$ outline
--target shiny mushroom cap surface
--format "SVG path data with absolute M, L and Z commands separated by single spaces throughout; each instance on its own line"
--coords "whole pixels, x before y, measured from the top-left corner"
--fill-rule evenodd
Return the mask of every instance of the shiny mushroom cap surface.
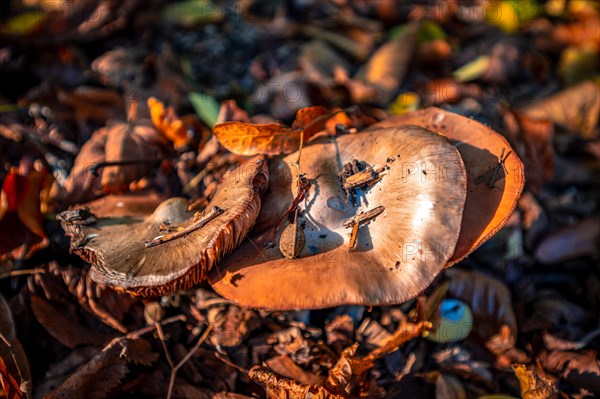
M 279 237 L 289 222 L 287 218 L 277 227 L 278 220 L 284 215 L 297 193 L 297 152 L 270 162 L 271 183 L 252 236 L 221 264 L 209 271 L 209 283 L 223 296 L 241 305 L 254 308 L 281 309 L 297 309 L 322 308 L 346 304 L 380 305 L 401 303 L 417 295 L 428 286 L 452 256 L 459 234 L 466 193 L 466 177 L 464 165 L 456 148 L 444 137 L 426 129 L 414 126 L 386 128 L 371 128 L 360 133 L 320 139 L 302 150 L 301 170 L 311 186 L 299 207 L 298 223 L 305 235 L 306 245 L 295 259 L 285 258 L 279 250 Z M 349 197 L 339 173 L 357 163 L 364 170 L 368 165 L 375 173 L 369 184 L 361 185 Z M 370 212 L 377 215 L 359 226 L 355 248 L 350 250 L 350 221 Z
M 457 148 L 467 169 L 467 195 L 459 239 L 453 255 L 446 266 L 449 267 L 463 259 L 483 244 L 504 226 L 514 211 L 524 188 L 525 180 L 524 165 L 505 137 L 473 119 L 435 107 L 431 107 L 403 115 L 391 117 L 377 124 L 377 126 L 388 127 L 411 124 L 420 126 L 446 136 Z
M 206 277 L 206 273 L 223 257 L 239 245 L 253 225 L 261 207 L 260 193 L 265 191 L 268 184 L 268 169 L 264 157 L 255 157 L 226 175 L 204 213 L 208 214 L 214 209 L 222 210 L 202 226 L 174 239 L 148 247 L 147 242 L 155 242 L 168 234 L 187 229 L 203 217 L 187 211 L 187 201 L 182 198 L 171 198 L 163 202 L 148 216 L 121 216 L 103 217 L 99 215 L 87 216 L 85 208 L 74 208 L 58 216 L 66 232 L 71 238 L 71 250 L 92 264 L 90 274 L 92 280 L 119 290 L 145 296 L 165 295 L 180 290 L 188 289 Z M 169 233 L 169 227 L 175 230 Z M 78 213 L 85 217 L 79 218 Z

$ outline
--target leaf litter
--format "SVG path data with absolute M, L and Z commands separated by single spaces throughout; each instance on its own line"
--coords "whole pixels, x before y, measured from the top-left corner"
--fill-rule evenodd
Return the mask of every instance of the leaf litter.
M 593 397 L 600 394 L 599 349 L 598 203 L 599 141 L 598 29 L 600 14 L 596 3 L 584 1 L 399 2 L 330 1 L 326 2 L 157 2 L 147 8 L 139 0 L 78 2 L 25 0 L 5 3 L 0 24 L 0 310 L 0 398 L 196 397 L 237 399 L 254 397 L 325 398 L 376 397 L 501 398 Z M 340 144 L 377 122 L 388 123 L 388 111 L 404 121 L 446 136 L 459 152 L 466 172 L 466 199 L 458 243 L 439 265 L 440 276 L 426 275 L 427 282 L 404 303 L 330 301 L 336 306 L 315 310 L 320 299 L 309 297 L 300 310 L 249 309 L 234 303 L 251 300 L 238 294 L 227 300 L 205 283 L 189 285 L 186 290 L 146 298 L 132 297 L 95 282 L 87 262 L 69 254 L 70 249 L 99 243 L 93 232 L 69 243 L 54 215 L 82 231 L 99 225 L 131 226 L 147 217 L 166 199 L 184 195 L 180 209 L 198 224 L 182 225 L 169 212 L 152 233 L 137 241 L 141 251 L 165 251 L 219 221 L 218 209 L 225 176 L 248 177 L 250 155 L 267 156 L 270 188 L 260 179 L 252 182 L 275 217 L 259 218 L 239 250 L 269 259 L 281 256 L 272 232 L 292 227 L 290 256 L 306 270 L 282 270 L 280 306 L 300 303 L 294 293 L 323 286 L 320 296 L 339 288 L 350 265 L 338 262 L 342 253 L 369 254 L 377 229 L 393 228 L 386 216 L 398 206 L 373 202 L 344 218 L 340 238 L 316 225 L 319 207 L 317 191 L 339 186 L 339 199 L 327 202 L 336 212 L 370 198 L 411 155 L 387 153 L 365 171 L 340 176 L 346 162 L 361 160 L 359 151 L 329 167 L 318 161 L 301 171 L 311 182 L 298 191 L 299 169 L 283 167 L 282 158 L 295 164 L 301 141 L 307 158 L 323 141 Z M 254 288 L 249 270 L 216 269 L 230 286 L 271 302 L 268 291 Z M 344 243 L 314 279 L 295 280 L 311 269 L 309 252 L 327 249 L 320 244 L 339 239 Z M 472 325 L 456 342 L 443 335 L 449 319 L 459 314 L 472 314 Z M 447 170 L 424 168 L 426 179 L 443 179 Z M 458 301 L 470 312 L 446 311 L 442 304 Z M 123 239 L 108 244 L 128 257 Z M 430 237 L 447 222 L 439 219 L 428 231 Z M 367 290 L 370 274 L 355 286 Z M 385 265 L 400 274 L 404 264 Z M 263 269 L 256 281 L 267 284 Z M 423 333 L 437 336 L 435 342 L 422 337 Z M 253 234 L 266 229 L 268 238 Z

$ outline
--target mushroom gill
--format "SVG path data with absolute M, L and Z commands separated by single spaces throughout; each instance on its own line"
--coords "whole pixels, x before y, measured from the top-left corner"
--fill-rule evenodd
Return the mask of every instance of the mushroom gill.
M 271 185 L 265 197 L 253 236 L 222 263 L 209 272 L 209 283 L 222 295 L 244 306 L 273 309 L 322 308 L 346 304 L 381 305 L 405 302 L 427 287 L 452 256 L 459 234 L 466 193 L 466 177 L 464 165 L 457 150 L 445 137 L 416 126 L 370 128 L 360 133 L 319 139 L 302 151 L 300 167 L 310 185 L 306 198 L 301 203 L 297 221 L 306 236 L 306 245 L 295 260 L 284 258 L 276 244 L 288 221 L 276 226 L 281 216 L 285 214 L 297 191 L 297 152 L 270 163 Z M 350 193 L 344 189 L 340 171 L 373 171 L 375 175 L 368 184 L 359 185 Z M 351 250 L 349 246 L 352 222 L 369 214 L 373 216 L 357 229 L 356 246 Z
M 232 172 L 227 173 L 205 212 L 215 209 L 223 211 L 201 227 L 190 230 L 191 226 L 199 219 L 187 210 L 187 201 L 182 198 L 171 198 L 161 203 L 152 214 L 145 216 L 126 216 L 104 217 L 99 214 L 90 216 L 86 208 L 76 207 L 57 216 L 66 232 L 71 238 L 71 250 L 92 264 L 90 274 L 94 281 L 137 295 L 150 296 L 162 295 L 189 288 L 205 278 L 208 270 L 225 255 L 237 247 L 254 224 L 261 206 L 260 194 L 266 190 L 268 183 L 268 170 L 263 156 L 253 158 Z M 164 230 L 176 227 L 175 231 L 188 231 L 176 239 L 166 240 L 158 245 L 148 246 L 146 242 L 155 242 L 169 233 Z

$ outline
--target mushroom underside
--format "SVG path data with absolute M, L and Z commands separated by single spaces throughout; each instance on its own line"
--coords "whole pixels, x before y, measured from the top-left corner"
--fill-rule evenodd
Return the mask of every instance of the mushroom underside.
M 92 264 L 90 276 L 96 282 L 138 295 L 162 295 L 189 288 L 205 278 L 208 270 L 225 255 L 237 247 L 254 224 L 261 205 L 260 193 L 266 189 L 268 178 L 266 163 L 261 156 L 249 161 L 234 171 L 226 174 L 222 183 L 207 207 L 205 213 L 216 207 L 224 211 L 203 226 L 175 239 L 150 247 L 145 244 L 167 234 L 169 228 L 185 229 L 198 220 L 187 209 L 187 201 L 182 198 L 171 198 L 161 203 L 150 216 L 143 217 L 98 217 L 94 223 L 85 225 L 63 222 L 63 226 L 71 239 L 71 250 Z

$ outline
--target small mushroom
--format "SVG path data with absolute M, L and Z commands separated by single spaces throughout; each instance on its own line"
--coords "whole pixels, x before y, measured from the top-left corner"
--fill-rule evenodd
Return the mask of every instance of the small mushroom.
M 274 309 L 319 308 L 348 304 L 379 305 L 403 302 L 415 296 L 427 287 L 452 256 L 458 238 L 466 194 L 466 177 L 464 165 L 458 151 L 445 137 L 416 126 L 372 128 L 360 133 L 329 138 L 323 137 L 303 149 L 300 165 L 301 171 L 310 182 L 310 189 L 299 208 L 297 222 L 304 230 L 306 245 L 296 259 L 288 259 L 281 254 L 277 242 L 287 223 L 282 223 L 275 235 L 273 229 L 292 201 L 297 190 L 297 152 L 270 163 L 271 187 L 264 199 L 254 235 L 221 264 L 209 271 L 209 281 L 220 294 L 244 306 Z M 354 159 L 378 171 L 377 182 L 356 188 L 353 200 L 349 202 L 339 175 L 344 165 Z M 350 248 L 352 229 L 356 233 L 354 249 Z
M 480 246 L 504 226 L 515 209 L 525 183 L 525 176 L 523 164 L 506 139 L 491 129 L 472 119 L 434 107 L 430 107 L 422 110 L 399 116 L 392 117 L 377 124 L 377 126 L 387 127 L 411 124 L 435 131 L 447 137 L 457 148 L 467 168 L 467 195 L 460 236 L 454 254 L 449 261 L 447 267 L 459 262 Z
M 152 213 L 145 216 L 119 216 L 103 217 L 99 214 L 94 217 L 87 215 L 89 208 L 75 208 L 58 215 L 66 232 L 71 238 L 71 250 L 92 264 L 90 275 L 94 281 L 117 289 L 144 296 L 162 295 L 189 288 L 206 277 L 207 271 L 226 254 L 236 248 L 254 224 L 261 206 L 260 193 L 265 191 L 268 183 L 268 172 L 265 159 L 261 156 L 252 159 L 234 171 L 227 173 L 203 215 L 196 216 L 187 210 L 187 201 L 182 198 L 171 198 L 161 203 Z M 205 217 L 216 208 L 220 210 L 209 222 Z M 87 217 L 78 218 L 78 212 Z

